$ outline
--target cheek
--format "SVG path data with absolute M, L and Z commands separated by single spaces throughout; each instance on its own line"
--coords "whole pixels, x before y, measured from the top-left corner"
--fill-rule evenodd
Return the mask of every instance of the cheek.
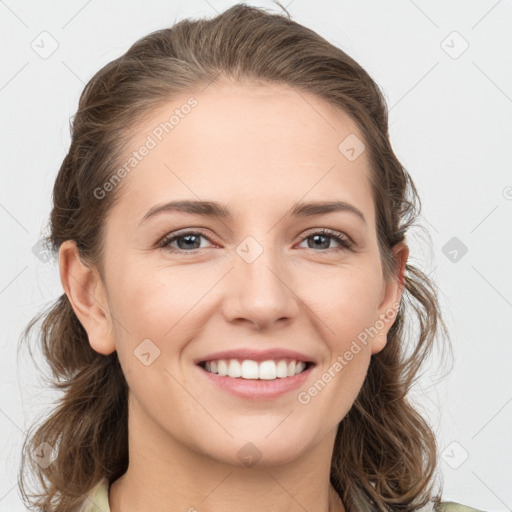
M 156 268 L 135 262 L 131 264 L 118 265 L 117 274 L 112 279 L 114 291 L 111 298 L 115 309 L 113 313 L 119 316 L 119 320 L 125 322 L 127 328 L 135 337 L 154 335 L 158 338 L 162 338 L 185 313 L 190 308 L 192 303 L 201 297 L 201 285 L 196 282 L 192 286 L 187 273 Z
M 329 351 L 329 359 L 319 369 L 316 380 L 310 388 L 304 389 L 298 397 L 299 403 L 307 405 L 316 412 L 309 417 L 322 418 L 331 417 L 333 422 L 338 423 L 347 414 L 364 383 L 371 357 L 371 341 L 376 334 L 372 328 L 376 321 L 380 302 L 381 284 L 379 273 L 366 269 L 356 269 L 352 267 L 339 272 L 336 279 L 331 281 L 331 285 L 321 304 L 323 309 L 318 306 L 317 310 L 322 321 L 318 324 Z M 324 428 L 319 420 L 317 427 Z
M 154 269 L 150 272 L 136 268 L 132 270 L 126 267 L 125 275 L 130 277 L 124 280 L 123 284 L 114 289 L 111 299 L 115 341 L 119 359 L 129 387 L 140 403 L 155 404 L 158 394 L 154 391 L 162 388 L 162 383 L 169 381 L 172 385 L 174 381 L 168 372 L 174 372 L 173 361 L 179 360 L 180 353 L 186 345 L 190 335 L 190 328 L 187 322 L 192 305 L 201 297 L 200 291 L 180 293 L 180 290 L 188 290 L 181 279 L 169 279 L 169 275 Z
M 379 273 L 366 268 L 352 268 L 342 269 L 335 279 L 330 280 L 328 291 L 323 298 L 322 315 L 326 325 L 330 328 L 331 337 L 341 350 L 345 344 L 375 323 L 382 292 L 382 282 Z
M 109 301 L 114 322 L 116 344 L 119 357 L 125 367 L 130 368 L 139 363 L 132 355 L 144 350 L 140 347 L 143 342 L 159 356 L 155 361 L 155 367 L 169 367 L 170 361 L 179 360 L 179 354 L 193 336 L 199 325 L 202 307 L 206 304 L 205 296 L 214 284 L 217 277 L 198 279 L 197 274 L 192 265 L 187 269 L 157 268 L 146 265 L 134 264 L 123 267 L 123 272 L 112 278 L 113 288 Z

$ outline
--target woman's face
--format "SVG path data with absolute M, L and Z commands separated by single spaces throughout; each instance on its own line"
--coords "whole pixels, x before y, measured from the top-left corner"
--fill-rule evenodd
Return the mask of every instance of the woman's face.
M 401 288 L 397 280 L 384 280 L 377 242 L 375 212 L 369 180 L 370 169 L 360 130 L 349 118 L 317 97 L 284 86 L 227 85 L 211 86 L 196 94 L 179 96 L 139 124 L 122 162 L 132 161 L 118 186 L 119 200 L 106 218 L 104 280 L 95 291 L 110 313 L 81 317 L 93 348 L 104 355 L 116 350 L 129 386 L 132 429 L 152 434 L 148 444 L 165 456 L 167 446 L 173 443 L 226 463 L 240 465 L 259 458 L 262 464 L 284 463 L 300 456 L 327 439 L 332 446 L 337 425 L 348 412 L 364 381 L 371 355 L 384 348 L 385 336 L 394 321 Z M 198 364 L 206 360 L 231 359 L 216 353 L 244 350 L 233 355 L 247 379 L 209 373 Z M 219 217 L 211 207 L 195 207 L 196 213 L 164 206 L 177 201 L 218 203 L 228 213 Z M 329 211 L 299 208 L 300 214 L 293 213 L 299 204 L 341 202 L 352 206 Z M 311 361 L 300 376 L 271 378 L 274 371 L 293 371 L 292 359 Z M 396 255 L 401 272 L 407 256 L 406 246 Z M 268 372 L 268 379 L 255 379 L 251 371 Z M 98 195 L 112 193 L 116 185 L 106 185 Z M 258 360 L 274 360 L 276 364 L 257 365 Z M 272 350 L 293 351 L 289 353 L 266 354 Z M 237 372 L 236 362 L 226 371 Z

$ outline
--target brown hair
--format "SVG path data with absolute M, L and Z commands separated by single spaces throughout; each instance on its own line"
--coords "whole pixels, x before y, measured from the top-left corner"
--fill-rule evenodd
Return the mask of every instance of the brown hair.
M 111 178 L 132 130 L 153 110 L 170 101 L 176 94 L 196 91 L 221 77 L 243 82 L 283 84 L 313 94 L 348 114 L 360 126 L 369 156 L 380 254 L 386 279 L 395 274 L 392 246 L 402 241 L 419 216 L 421 204 L 411 177 L 396 158 L 389 141 L 387 105 L 377 85 L 356 61 L 311 30 L 291 20 L 289 14 L 276 14 L 240 3 L 211 19 L 182 20 L 172 27 L 154 32 L 134 43 L 125 54 L 101 68 L 84 87 L 72 125 L 70 148 L 62 163 L 53 190 L 53 203 L 48 240 L 56 254 L 63 240 L 76 240 L 82 259 L 101 268 L 104 218 L 119 194 L 117 188 L 99 200 L 93 192 Z M 438 454 L 434 434 L 427 421 L 419 414 L 407 396 L 437 340 L 447 338 L 433 282 L 418 268 L 407 262 L 403 298 L 384 349 L 372 357 L 366 379 L 350 411 L 339 424 L 331 465 L 331 481 L 348 511 L 414 511 L 430 502 L 439 504 L 440 494 L 433 496 Z M 65 293 L 51 307 L 33 318 L 23 333 L 24 338 L 42 317 L 41 347 L 53 374 L 54 386 L 64 392 L 59 404 L 36 430 L 27 434 L 23 447 L 19 484 L 26 504 L 44 511 L 67 511 L 81 503 L 93 486 L 106 476 L 112 483 L 128 469 L 127 408 L 127 385 L 115 351 L 107 357 L 96 352 L 89 346 L 87 334 L 75 314 Z M 59 451 L 56 460 L 45 469 L 36 464 L 31 454 L 44 441 Z M 24 480 L 26 467 L 39 478 L 40 492 L 27 496 Z

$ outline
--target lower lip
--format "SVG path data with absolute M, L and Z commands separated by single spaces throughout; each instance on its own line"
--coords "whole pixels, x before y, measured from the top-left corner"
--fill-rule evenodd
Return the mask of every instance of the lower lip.
M 299 388 L 309 377 L 315 365 L 310 366 L 299 374 L 291 377 L 279 378 L 272 380 L 233 378 L 208 372 L 200 366 L 196 365 L 200 372 L 212 383 L 222 390 L 227 391 L 236 396 L 247 399 L 260 400 L 270 399 L 279 397 Z

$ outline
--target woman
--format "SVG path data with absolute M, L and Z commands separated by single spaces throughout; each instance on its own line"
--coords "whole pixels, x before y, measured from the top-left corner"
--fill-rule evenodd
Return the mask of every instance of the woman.
M 50 241 L 58 255 L 64 293 L 43 319 L 42 347 L 64 394 L 59 406 L 24 444 L 23 465 L 37 474 L 42 486 L 30 506 L 49 511 L 229 510 L 274 511 L 470 511 L 469 507 L 441 502 L 441 493 L 435 490 L 436 446 L 433 430 L 407 400 L 408 391 L 439 335 L 446 334 L 433 283 L 409 262 L 405 235 L 419 214 L 419 200 L 413 182 L 396 157 L 389 142 L 386 105 L 377 85 L 355 61 L 312 31 L 286 17 L 239 4 L 210 20 L 184 21 L 140 39 L 126 53 L 100 70 L 85 87 L 73 122 L 71 146 L 55 182 Z M 416 338 L 406 328 L 415 319 L 420 325 Z M 28 503 L 21 472 L 21 490 Z

